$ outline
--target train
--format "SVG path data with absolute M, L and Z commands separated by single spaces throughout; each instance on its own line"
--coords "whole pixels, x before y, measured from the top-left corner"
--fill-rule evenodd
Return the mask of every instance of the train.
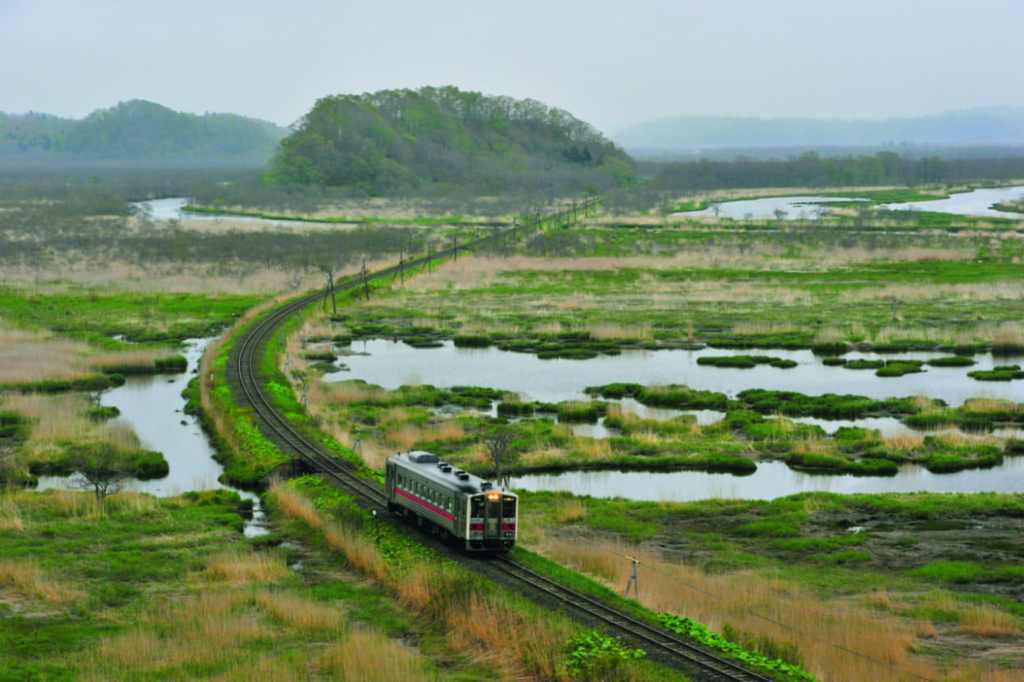
M 496 488 L 492 483 L 455 467 L 431 453 L 422 450 L 394 454 L 386 459 L 385 480 L 388 510 L 393 514 L 412 520 L 418 525 L 444 537 L 467 552 L 496 554 L 507 552 L 515 546 L 518 527 L 518 498 L 514 493 Z

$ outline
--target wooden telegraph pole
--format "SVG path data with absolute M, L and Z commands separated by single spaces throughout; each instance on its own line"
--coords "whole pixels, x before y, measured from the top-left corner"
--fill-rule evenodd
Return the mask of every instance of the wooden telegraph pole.
M 370 299 L 370 291 L 368 281 L 366 266 L 365 255 L 362 260 L 361 276 L 363 284 L 365 299 L 368 300 Z

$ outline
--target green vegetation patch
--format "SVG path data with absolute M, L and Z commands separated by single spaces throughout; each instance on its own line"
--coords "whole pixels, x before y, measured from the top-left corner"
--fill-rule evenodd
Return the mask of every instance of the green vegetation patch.
M 747 355 L 735 355 L 733 356 L 702 356 L 697 359 L 697 364 L 707 366 L 726 368 L 750 369 L 760 365 L 768 365 L 775 368 L 786 369 L 796 367 L 798 363 L 790 359 L 760 355 L 753 356 Z
M 260 301 L 262 297 L 250 295 L 221 295 L 215 296 L 187 293 L 150 293 L 98 291 L 74 288 L 59 292 L 38 293 L 17 289 L 0 287 L 0 308 L 5 319 L 20 325 L 48 329 L 58 333 L 86 340 L 100 347 L 122 349 L 127 347 L 112 337 L 119 336 L 133 342 L 177 342 L 190 338 L 210 336 L 229 324 L 246 310 Z
M 1008 365 L 996 366 L 990 370 L 977 370 L 968 373 L 968 376 L 979 381 L 1008 381 L 1024 379 L 1024 372 L 1019 365 Z
M 803 682 L 814 682 L 815 678 L 798 664 L 778 658 L 772 658 L 756 652 L 745 649 L 740 645 L 723 636 L 713 632 L 704 625 L 688 618 L 669 614 L 661 614 L 660 619 L 662 624 L 671 631 L 694 640 L 712 649 L 725 653 L 755 669 L 766 672 L 779 679 Z

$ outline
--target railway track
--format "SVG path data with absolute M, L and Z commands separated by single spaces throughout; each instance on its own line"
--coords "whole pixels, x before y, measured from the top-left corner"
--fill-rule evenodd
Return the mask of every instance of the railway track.
M 770 682 L 771 678 L 748 670 L 730 660 L 710 652 L 668 631 L 637 619 L 624 612 L 557 582 L 507 557 L 490 560 L 475 559 L 449 552 L 453 558 L 498 577 L 505 583 L 522 591 L 532 591 L 567 612 L 602 625 L 608 630 L 644 648 L 653 657 L 703 680 L 745 682 Z M 368 509 L 382 511 L 388 506 L 384 490 L 377 484 L 360 476 L 350 464 L 337 458 L 293 426 L 273 407 L 265 390 L 259 372 L 261 356 L 267 341 L 281 323 L 307 306 L 320 300 L 326 294 L 318 292 L 297 299 L 278 307 L 256 322 L 237 342 L 229 358 L 228 371 L 229 381 L 252 410 L 264 433 L 311 469 L 324 475 Z M 365 284 L 361 278 L 349 278 L 336 285 L 336 290 L 349 290 Z M 423 265 L 428 259 L 450 255 L 450 249 L 404 264 L 405 268 Z M 374 272 L 370 277 L 379 278 L 399 273 L 401 265 Z M 461 247 L 470 248 L 489 239 L 506 237 L 506 232 Z

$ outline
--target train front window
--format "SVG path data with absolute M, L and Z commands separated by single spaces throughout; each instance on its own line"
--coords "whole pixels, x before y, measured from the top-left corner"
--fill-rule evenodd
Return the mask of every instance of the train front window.
M 509 496 L 503 498 L 502 511 L 502 516 L 505 518 L 515 518 L 516 514 L 516 498 Z
M 481 517 L 485 516 L 485 499 L 481 496 L 471 498 L 471 517 Z

